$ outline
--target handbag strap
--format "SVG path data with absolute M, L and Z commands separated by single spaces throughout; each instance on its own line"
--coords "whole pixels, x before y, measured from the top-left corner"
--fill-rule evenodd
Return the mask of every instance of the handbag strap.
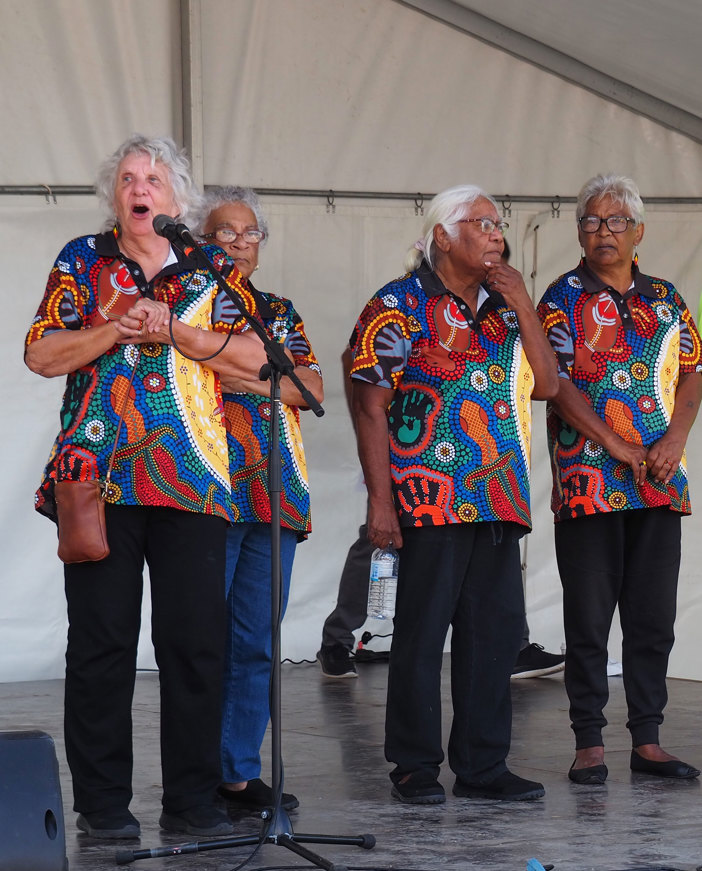
M 114 443 L 108 465 L 103 492 L 105 495 L 110 482 L 119 437 L 123 421 L 130 390 L 132 386 L 137 368 L 142 354 L 142 347 L 140 344 L 138 352 L 124 397 L 120 411 L 119 418 Z

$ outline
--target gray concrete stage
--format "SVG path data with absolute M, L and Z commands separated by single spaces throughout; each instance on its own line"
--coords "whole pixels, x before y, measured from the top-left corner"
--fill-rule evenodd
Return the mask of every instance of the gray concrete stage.
M 360 665 L 358 680 L 324 680 L 317 665 L 283 665 L 282 676 L 285 787 L 300 798 L 300 808 L 289 815 L 295 832 L 355 835 L 372 832 L 378 845 L 371 851 L 349 846 L 310 846 L 323 856 L 349 868 L 398 869 L 524 869 L 531 856 L 562 871 L 585 869 L 694 868 L 702 865 L 702 794 L 699 781 L 668 781 L 631 773 L 621 678 L 610 678 L 609 726 L 606 734 L 609 780 L 603 787 L 574 786 L 565 775 L 574 755 L 562 676 L 513 681 L 514 720 L 510 766 L 518 773 L 544 782 L 547 796 L 537 802 L 509 803 L 456 799 L 451 795 L 452 775 L 445 765 L 441 779 L 447 791 L 446 805 L 423 807 L 402 805 L 391 798 L 382 745 L 387 664 Z M 49 733 L 56 742 L 64 804 L 67 854 L 72 871 L 104 871 L 115 867 L 115 849 L 141 850 L 194 841 L 159 831 L 158 677 L 144 673 L 138 678 L 134 709 L 135 733 L 135 766 L 133 811 L 142 823 L 142 840 L 116 843 L 94 841 L 76 830 L 68 771 L 62 746 L 62 681 L 6 684 L 0 686 L 0 731 L 38 729 Z M 667 749 L 701 768 L 700 711 L 702 704 L 702 683 L 672 681 L 662 742 Z M 204 871 L 232 869 L 251 851 L 247 846 L 162 858 L 139 859 L 126 868 Z M 247 868 L 313 867 L 287 850 L 267 843 Z M 237 835 L 256 834 L 262 825 L 257 816 L 241 814 L 235 817 Z M 450 723 L 447 666 L 444 670 L 444 726 Z M 271 770 L 265 755 L 264 778 Z

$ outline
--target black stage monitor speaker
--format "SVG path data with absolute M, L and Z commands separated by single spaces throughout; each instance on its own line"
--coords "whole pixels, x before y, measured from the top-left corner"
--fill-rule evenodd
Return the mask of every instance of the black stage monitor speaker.
M 0 871 L 66 871 L 68 864 L 65 852 L 65 834 L 60 784 L 54 742 L 48 734 L 38 731 L 16 731 L 12 732 L 0 732 Z

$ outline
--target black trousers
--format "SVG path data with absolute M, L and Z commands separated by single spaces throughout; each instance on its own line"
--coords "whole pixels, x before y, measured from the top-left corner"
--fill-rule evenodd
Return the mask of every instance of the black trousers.
M 144 559 L 149 566 L 152 606 L 152 637 L 160 676 L 160 727 L 164 809 L 174 814 L 198 804 L 211 803 L 220 775 L 221 690 L 226 624 L 224 573 L 226 522 L 221 518 L 169 508 L 105 506 L 110 555 L 100 562 L 64 566 L 69 621 L 65 692 L 65 734 L 68 763 L 72 773 L 75 811 L 86 813 L 128 805 L 132 797 L 132 706 L 141 611 Z
M 342 645 L 351 653 L 355 643 L 354 632 L 366 622 L 369 579 L 371 557 L 375 547 L 367 538 L 367 526 L 365 522 L 359 529 L 358 538 L 349 548 L 340 579 L 336 606 L 326 619 L 322 630 L 322 644 L 330 646 L 336 644 Z M 530 632 L 525 612 L 524 618 L 523 633 L 520 650 L 524 649 L 530 645 Z
M 511 737 L 510 675 L 520 647 L 524 623 L 524 606 L 518 540 L 524 529 L 515 525 L 483 522 L 403 529 L 393 641 L 391 649 L 386 720 L 385 758 L 396 765 L 390 776 L 394 783 L 409 773 L 420 772 L 436 777 L 443 760 L 440 687 L 442 652 L 448 629 L 452 626 L 451 655 L 451 682 L 453 717 L 448 749 L 449 766 L 463 782 L 487 783 L 505 770 Z
M 608 700 L 607 661 L 607 644 L 614 611 L 618 604 L 623 637 L 622 660 L 624 685 L 628 709 L 627 727 L 631 733 L 633 746 L 658 742 L 658 731 L 667 701 L 666 678 L 669 654 L 673 646 L 677 588 L 681 547 L 680 514 L 665 508 L 613 512 L 557 522 L 555 526 L 556 553 L 562 586 L 566 643 L 565 683 L 570 703 L 570 716 L 577 749 L 603 745 L 602 730 L 607 722 L 603 713 Z

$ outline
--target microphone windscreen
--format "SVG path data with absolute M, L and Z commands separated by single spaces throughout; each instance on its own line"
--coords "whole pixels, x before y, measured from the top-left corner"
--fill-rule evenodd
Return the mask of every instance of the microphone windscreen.
M 160 214 L 155 216 L 152 223 L 154 231 L 157 235 L 170 239 L 175 238 L 176 232 L 176 225 L 173 218 L 164 214 Z

